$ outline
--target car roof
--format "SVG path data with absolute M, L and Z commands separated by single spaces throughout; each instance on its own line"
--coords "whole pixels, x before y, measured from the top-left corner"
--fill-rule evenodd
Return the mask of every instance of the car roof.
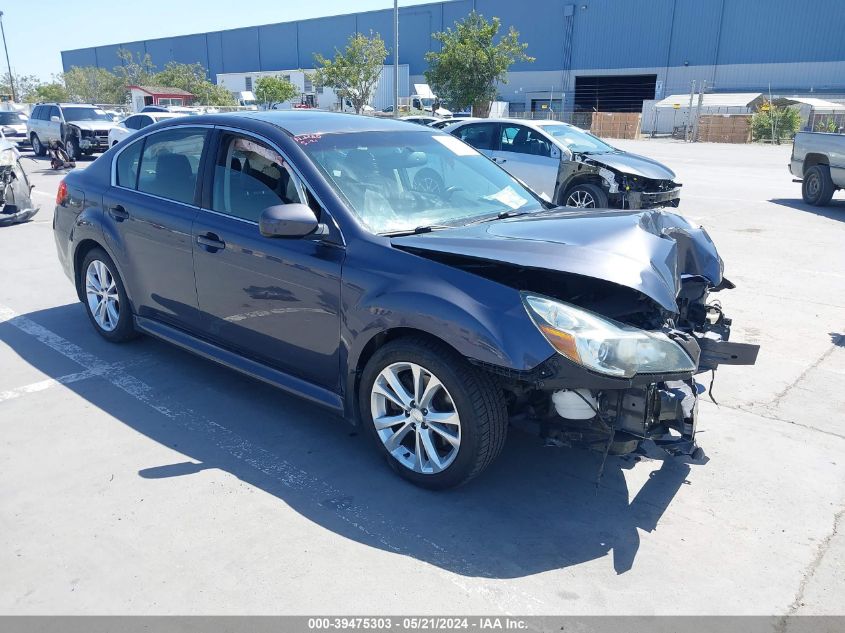
M 306 134 L 327 134 L 331 133 L 409 131 L 416 129 L 424 130 L 424 127 L 411 125 L 407 122 L 391 118 L 359 115 L 315 110 L 300 110 L 278 111 L 269 110 L 267 111 L 248 111 L 203 115 L 191 117 L 191 122 L 212 121 L 216 123 L 238 119 L 262 121 L 276 126 L 295 136 Z
M 474 122 L 482 122 L 503 123 L 516 124 L 536 128 L 551 125 L 560 125 L 569 127 L 573 127 L 571 124 L 559 121 L 547 119 L 537 120 L 500 117 L 492 117 L 490 118 L 477 118 L 455 119 L 456 124 L 463 121 Z

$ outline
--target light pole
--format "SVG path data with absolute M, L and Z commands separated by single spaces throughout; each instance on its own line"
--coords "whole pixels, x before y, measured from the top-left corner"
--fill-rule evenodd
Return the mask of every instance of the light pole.
M 10 85 L 12 94 L 12 101 L 16 103 L 16 96 L 14 83 L 14 79 L 12 73 L 11 66 L 6 43 L 5 33 L 2 20 L 3 14 L 0 10 L 0 33 L 2 33 L 3 44 L 6 57 L 9 76 Z
M 393 53 L 394 60 L 393 67 L 393 91 L 394 101 L 393 112 L 394 118 L 399 118 L 399 61 L 398 56 L 399 46 L 398 42 L 399 36 L 399 27 L 398 0 L 394 0 L 393 31 L 394 38 Z

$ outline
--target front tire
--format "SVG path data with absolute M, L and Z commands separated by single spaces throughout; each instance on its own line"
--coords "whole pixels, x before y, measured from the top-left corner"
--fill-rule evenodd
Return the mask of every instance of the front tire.
M 39 157 L 43 157 L 46 153 L 46 149 L 40 140 L 36 133 L 32 133 L 30 138 L 31 142 L 32 149 L 35 155 Z
M 465 359 L 443 344 L 423 338 L 407 338 L 390 342 L 375 353 L 364 369 L 360 387 L 361 418 L 381 453 L 397 473 L 418 486 L 438 490 L 459 486 L 481 473 L 501 452 L 507 432 L 507 414 L 502 393 L 491 377 L 468 363 Z
M 96 331 L 107 340 L 118 343 L 128 341 L 136 336 L 129 302 L 123 283 L 111 258 L 101 248 L 94 248 L 85 255 L 80 272 L 80 283 L 87 313 Z
M 832 198 L 835 188 L 830 175 L 830 170 L 828 165 L 819 164 L 809 168 L 804 175 L 802 186 L 802 196 L 804 201 L 809 204 L 815 206 L 825 206 L 829 204 Z
M 81 152 L 79 147 L 78 142 L 74 136 L 68 137 L 65 145 L 68 156 L 71 162 L 74 162 L 80 158 L 81 158 Z
M 573 186 L 566 192 L 564 204 L 569 207 L 584 208 L 608 208 L 608 197 L 606 193 L 600 186 L 589 183 L 584 183 Z

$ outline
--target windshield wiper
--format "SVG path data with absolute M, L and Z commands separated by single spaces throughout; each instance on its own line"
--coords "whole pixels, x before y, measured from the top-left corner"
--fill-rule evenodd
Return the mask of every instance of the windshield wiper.
M 483 218 L 469 223 L 469 225 L 473 225 L 477 224 L 484 223 L 496 220 L 516 217 L 531 214 L 529 213 L 533 213 L 529 211 L 502 211 L 494 216 L 488 217 Z
M 424 225 L 411 229 L 394 231 L 382 233 L 381 235 L 389 237 L 394 237 L 419 234 L 431 232 L 435 230 L 454 228 L 453 226 L 441 225 Z

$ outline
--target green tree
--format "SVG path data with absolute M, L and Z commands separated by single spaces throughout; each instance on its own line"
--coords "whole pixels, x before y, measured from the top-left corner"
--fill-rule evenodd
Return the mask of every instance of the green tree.
M 498 84 L 505 83 L 509 67 L 516 62 L 533 62 L 534 58 L 526 54 L 527 44 L 519 42 L 519 34 L 513 27 L 496 42 L 501 25 L 499 18 L 495 17 L 490 22 L 473 10 L 464 20 L 456 22 L 454 27 L 434 34 L 433 38 L 441 43 L 441 50 L 428 52 L 425 56 L 430 68 L 425 72 L 426 79 L 436 93 L 454 109 L 463 109 L 472 105 L 475 116 L 486 117 L 489 113 L 491 103 L 497 96 Z
M 13 75 L 14 85 L 14 94 L 18 102 L 28 102 L 32 101 L 33 95 L 38 88 L 42 83 L 40 79 L 33 75 L 18 75 Z M 9 73 L 7 72 L 0 76 L 0 94 L 7 94 L 11 96 L 12 92 Z
M 27 97 L 27 101 L 31 103 L 44 102 L 67 102 L 70 98 L 67 90 L 63 82 L 59 81 L 53 81 L 53 82 L 41 84 Z
M 121 63 L 113 68 L 115 76 L 119 77 L 125 86 L 136 85 L 151 85 L 155 70 L 151 57 L 148 53 L 135 55 L 130 51 L 122 48 L 118 50 L 117 55 Z
M 150 78 L 150 85 L 172 87 L 187 91 L 196 96 L 195 102 L 202 105 L 221 106 L 235 105 L 235 101 L 232 95 L 225 87 L 213 84 L 207 79 L 207 70 L 199 63 L 186 64 L 174 62 L 169 62 L 162 71 L 157 73 Z
M 255 94 L 257 101 L 265 105 L 268 109 L 272 109 L 274 105 L 282 103 L 294 98 L 299 94 L 298 89 L 289 80 L 277 77 L 267 76 L 258 79 L 255 86 Z
M 383 38 L 371 31 L 369 37 L 359 33 L 351 35 L 343 53 L 336 49 L 334 58 L 330 61 L 319 54 L 314 55 L 317 68 L 313 78 L 316 85 L 329 87 L 333 89 L 340 99 L 350 101 L 356 112 L 360 114 L 369 101 L 379 79 L 387 53 Z
M 765 102 L 751 118 L 753 140 L 772 140 L 774 130 L 774 142 L 779 144 L 782 139 L 792 139 L 800 128 L 800 113 L 797 108 L 790 107 L 783 103 L 776 102 L 774 103 Z
M 123 79 L 103 68 L 88 66 L 90 67 L 73 67 L 63 74 L 64 85 L 68 96 L 68 100 L 86 103 L 113 104 L 123 104 L 126 100 L 126 85 Z

